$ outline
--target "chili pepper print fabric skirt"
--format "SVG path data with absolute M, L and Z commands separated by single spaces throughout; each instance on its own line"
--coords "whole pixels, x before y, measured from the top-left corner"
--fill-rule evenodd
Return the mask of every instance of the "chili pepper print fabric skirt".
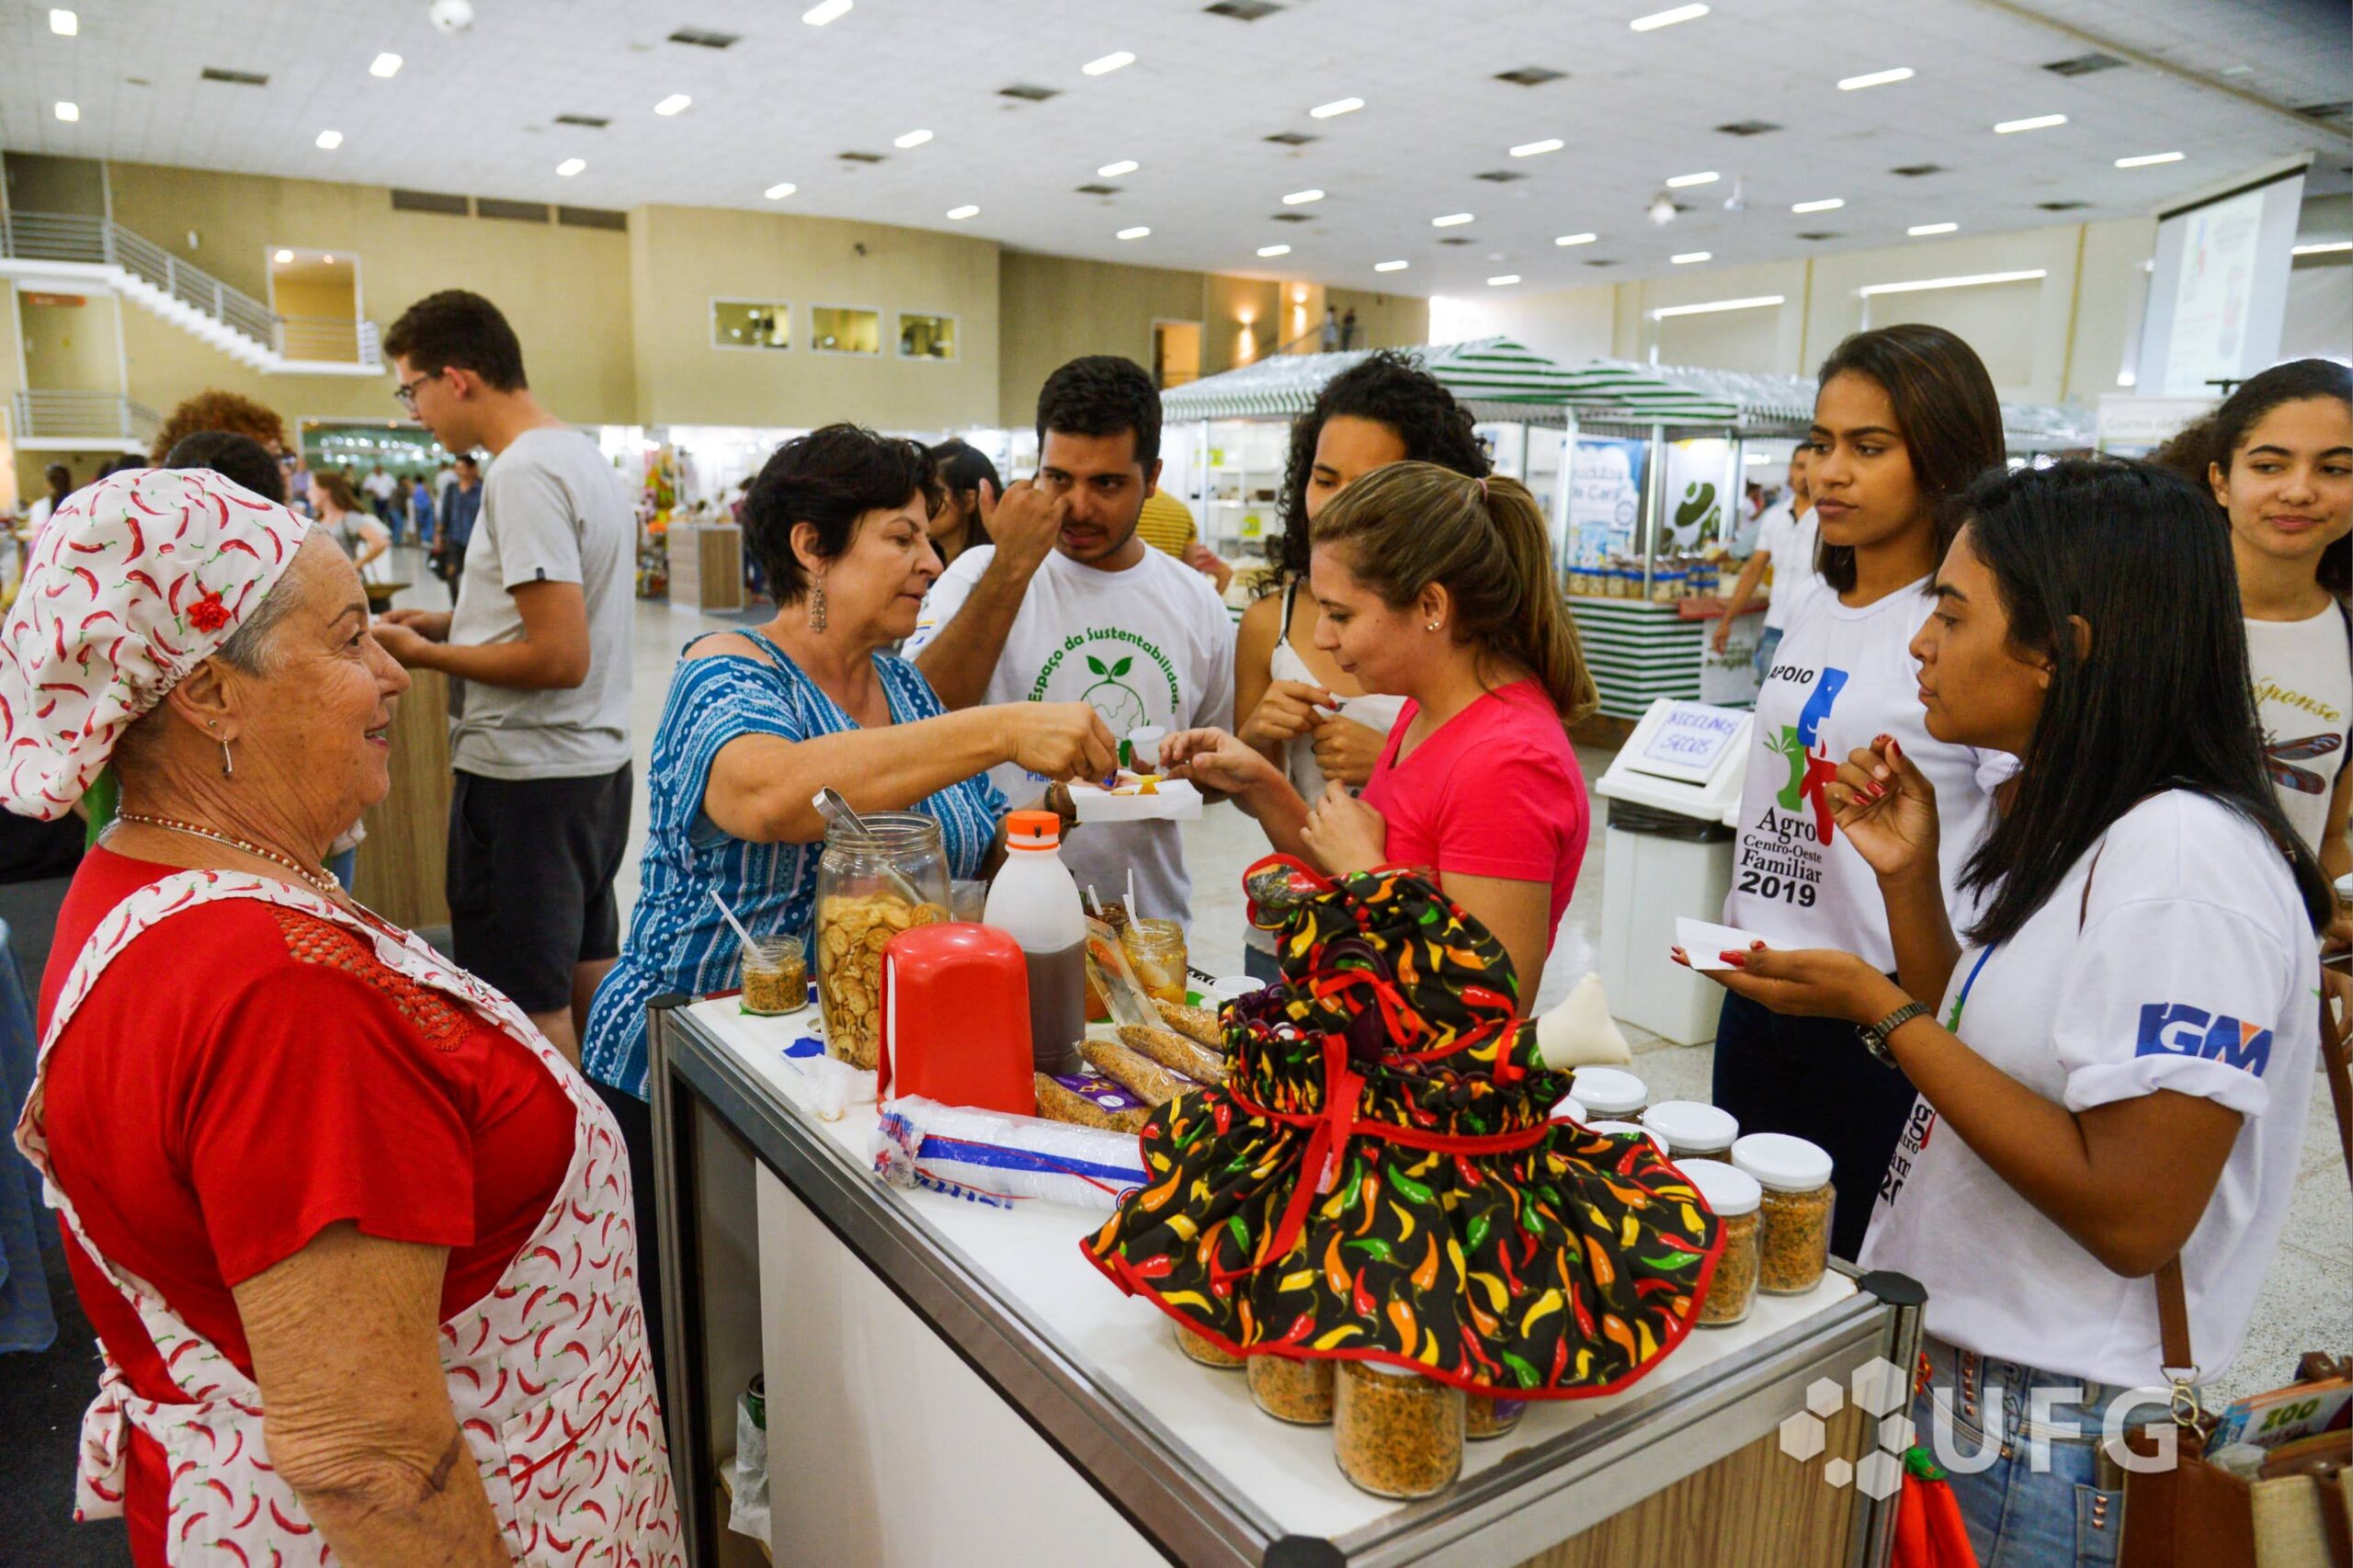
M 1608 1393 L 1639 1378 L 1689 1331 L 1722 1246 L 1718 1223 L 1694 1190 L 1643 1137 L 1600 1135 L 1547 1117 L 1567 1090 L 1568 1075 L 1540 1067 L 1531 1028 L 1513 1022 L 1509 962 L 1489 935 L 1419 877 L 1381 872 L 1322 883 L 1279 917 L 1286 982 L 1229 1005 L 1223 1019 L 1231 1062 L 1227 1087 L 1186 1094 L 1154 1111 L 1140 1137 L 1148 1178 L 1085 1246 L 1113 1280 L 1235 1353 L 1379 1359 L 1514 1399 Z

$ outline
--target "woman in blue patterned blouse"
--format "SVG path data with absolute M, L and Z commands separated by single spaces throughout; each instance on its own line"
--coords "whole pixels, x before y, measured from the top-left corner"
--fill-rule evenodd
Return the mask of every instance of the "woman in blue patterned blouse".
M 621 958 L 597 991 L 582 1064 L 632 1135 L 647 1128 L 645 1010 L 649 998 L 669 991 L 699 994 L 739 983 L 739 944 L 709 896 L 715 890 L 752 929 L 809 936 L 824 824 L 811 804 L 821 787 L 835 787 L 859 812 L 910 808 L 938 819 L 953 877 L 981 877 L 1001 849 L 1000 823 L 1008 805 L 985 771 L 1007 760 L 1049 778 L 1100 778 L 1113 767 L 1116 741 L 1087 704 L 1018 703 L 948 712 L 916 667 L 887 651 L 912 632 L 924 595 L 943 569 L 926 526 L 940 494 L 922 448 L 845 423 L 782 445 L 754 483 L 743 514 L 746 543 L 765 569 L 779 610 L 756 631 L 709 634 L 688 645 L 675 673 L 652 755 L 650 821 L 639 896 Z M 651 1199 L 651 1171 L 640 1165 L 640 1199 Z

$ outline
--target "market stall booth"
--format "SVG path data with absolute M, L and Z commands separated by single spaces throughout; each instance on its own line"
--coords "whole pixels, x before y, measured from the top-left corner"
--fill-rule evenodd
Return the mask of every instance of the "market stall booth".
M 1752 466 L 1774 474 L 1810 426 L 1816 387 L 1811 379 L 1596 358 L 1569 369 L 1564 380 L 1572 469 L 1563 559 L 1564 584 L 1600 691 L 1602 714 L 1620 720 L 1639 720 L 1660 698 L 1739 706 L 1754 702 L 1756 681 L 1751 663 L 1762 605 L 1754 608 L 1719 655 L 1709 641 L 1738 563 L 1727 557 L 1741 519 L 1745 478 Z M 2090 428 L 2075 411 L 2048 405 L 2004 403 L 2006 444 L 2013 463 L 2089 444 Z
M 1203 540 L 1223 558 L 1245 567 L 1260 564 L 1280 525 L 1280 502 L 1291 421 L 1310 409 L 1329 380 L 1370 357 L 1371 349 L 1326 353 L 1271 355 L 1250 365 L 1164 391 L 1163 488 L 1187 501 L 1199 517 Z M 1472 413 L 1497 472 L 1526 483 L 1554 525 L 1557 543 L 1562 524 L 1560 480 L 1565 424 L 1562 412 L 1567 381 L 1564 368 L 1507 338 L 1493 337 L 1407 351 Z
M 1488 1440 L 1457 1426 L 1458 1466 L 1418 1486 L 1382 1478 L 1425 1462 L 1411 1442 L 1367 1450 L 1341 1426 L 1278 1421 L 1256 1375 L 1201 1365 L 1215 1350 L 1173 1335 L 1166 1306 L 1116 1289 L 1101 1270 L 1107 1207 L 1013 1189 L 1025 1137 L 928 1135 L 906 1098 L 875 1107 L 875 1082 L 819 1049 L 815 1007 L 764 1017 L 733 994 L 654 1002 L 650 1037 L 668 1421 L 690 1562 L 855 1561 L 858 1563 L 1482 1563 L 1485 1565 L 1886 1563 L 1899 1466 L 1881 1421 L 1906 1403 L 1923 1297 L 1907 1278 L 1830 1269 L 1789 1295 L 1768 1295 L 1725 1261 L 1685 1333 L 1643 1338 L 1639 1378 L 1594 1398 L 1536 1402 Z M 1059 1157 L 1047 1176 L 1148 1202 L 1131 1134 L 1112 1166 Z M 1594 1071 L 1575 1085 L 1628 1108 L 1643 1088 L 1630 1074 Z M 1731 1260 L 1739 1204 L 1709 1191 Z M 756 1475 L 738 1459 L 762 1449 Z

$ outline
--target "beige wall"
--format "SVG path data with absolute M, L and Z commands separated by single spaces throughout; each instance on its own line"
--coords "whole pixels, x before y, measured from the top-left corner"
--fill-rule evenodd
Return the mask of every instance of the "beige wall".
M 1456 336 L 1504 333 L 1559 359 L 1604 355 L 1665 363 L 1806 376 L 1842 337 L 1865 324 L 1865 285 L 1926 278 L 2040 269 L 2043 278 L 1978 288 L 1872 296 L 1869 324 L 1923 320 L 1949 327 L 1979 346 L 2004 397 L 2046 402 L 2091 401 L 2113 387 L 2147 287 L 2142 265 L 2154 249 L 2154 220 L 2134 219 L 1943 240 L 1691 272 L 1547 293 L 1450 301 L 1439 310 Z M 1651 314 L 1659 307 L 1776 295 L 1782 303 L 1746 310 L 1659 319 Z
M 33 303 L 33 291 L 19 290 L 17 300 L 26 384 L 32 389 L 93 392 L 119 395 L 122 385 L 117 331 L 117 301 L 108 291 L 81 291 L 61 296 L 80 301 L 76 305 Z
M 14 152 L 0 154 L 0 170 L 5 170 L 6 204 L 14 210 L 97 217 L 105 214 L 106 191 L 100 165 L 89 160 Z
M 1355 347 L 1412 347 L 1428 342 L 1428 301 L 1419 297 L 1334 288 L 1325 290 L 1325 301 L 1345 315 L 1352 308 L 1358 315 Z
M 1213 373 L 1211 333 L 1205 319 L 1204 279 L 1200 273 L 1082 260 L 1009 249 L 1002 252 L 999 266 L 1002 343 L 997 371 L 997 421 L 1017 428 L 1032 421 L 1038 394 L 1048 376 L 1062 364 L 1086 354 L 1118 353 L 1149 369 L 1153 359 L 1153 323 L 1156 320 L 1203 322 L 1202 374 Z
M 637 411 L 629 335 L 614 326 L 630 316 L 629 239 L 609 231 L 394 211 L 386 188 L 120 163 L 109 166 L 116 221 L 257 299 L 267 300 L 268 247 L 291 244 L 359 255 L 366 314 L 386 327 L 409 302 L 445 287 L 472 289 L 496 302 L 516 326 L 534 388 L 557 415 L 582 423 L 635 423 Z M 131 396 L 162 410 L 206 386 L 222 386 L 263 400 L 289 417 L 382 417 L 396 414 L 387 379 L 276 376 L 249 371 L 193 335 L 133 306 L 126 308 L 125 338 L 131 358 Z
M 722 210 L 656 206 L 632 211 L 630 234 L 636 399 L 643 423 L 808 426 L 843 418 L 903 430 L 994 423 L 999 397 L 999 253 L 994 242 L 879 224 Z M 711 346 L 710 302 L 714 297 L 791 304 L 793 347 L 785 352 L 717 348 Z M 811 308 L 818 304 L 874 308 L 881 312 L 880 356 L 816 353 L 811 345 Z M 896 315 L 901 311 L 957 316 L 957 358 L 942 361 L 899 358 Z

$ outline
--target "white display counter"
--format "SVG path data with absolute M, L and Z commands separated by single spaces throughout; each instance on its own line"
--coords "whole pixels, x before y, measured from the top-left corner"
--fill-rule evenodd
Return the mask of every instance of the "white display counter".
M 1467 1447 L 1462 1480 L 1438 1498 L 1400 1506 L 1358 1492 L 1336 1469 L 1329 1428 L 1286 1426 L 1254 1408 L 1242 1373 L 1208 1370 L 1180 1355 L 1158 1310 L 1122 1295 L 1085 1259 L 1078 1244 L 1105 1216 L 1042 1202 L 1014 1211 L 884 1186 L 870 1174 L 872 1105 L 820 1120 L 814 1082 L 783 1051 L 803 1030 L 792 1020 L 747 1017 L 733 999 L 655 1006 L 652 1033 L 674 1454 L 695 1562 L 730 1561 L 714 1464 L 734 1447 L 734 1402 L 753 1371 L 765 1372 L 775 1560 L 798 1563 L 1478 1563 L 1614 1562 L 1638 1540 L 1646 1562 L 1881 1562 L 1893 1511 L 1776 1452 L 1772 1435 L 1819 1378 L 1842 1381 L 1876 1355 L 1909 1366 L 1917 1332 L 1917 1290 L 1895 1278 L 1834 1275 L 1805 1297 L 1762 1297 L 1745 1323 L 1691 1334 L 1645 1381 L 1614 1397 L 1535 1403 L 1513 1435 Z M 1866 1452 L 1868 1424 L 1832 1425 L 1832 1452 Z

